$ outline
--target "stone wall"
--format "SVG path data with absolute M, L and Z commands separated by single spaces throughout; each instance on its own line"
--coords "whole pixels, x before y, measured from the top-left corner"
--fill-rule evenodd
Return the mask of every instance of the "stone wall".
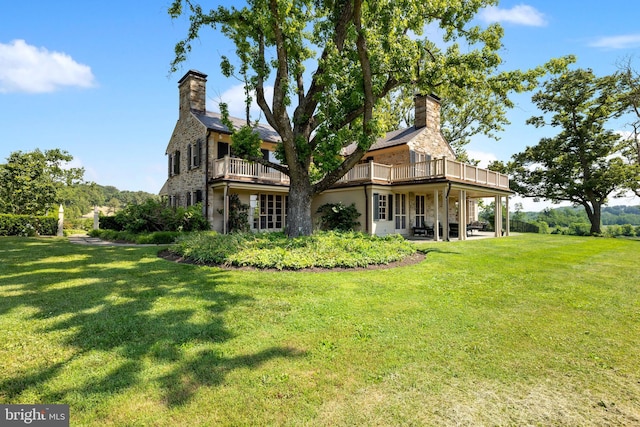
M 204 202 L 206 187 L 206 177 L 205 175 L 206 163 L 205 155 L 206 151 L 205 140 L 207 133 L 206 127 L 199 122 L 192 114 L 187 115 L 183 115 L 178 121 L 166 150 L 168 167 L 168 155 L 174 155 L 178 150 L 180 153 L 180 174 L 175 174 L 167 168 L 168 179 L 166 189 L 168 195 L 176 197 L 176 204 L 180 206 L 187 206 L 187 193 L 193 193 L 199 190 L 202 192 Z M 188 155 L 188 146 L 196 144 L 199 140 L 202 144 L 201 160 L 199 166 L 195 167 L 190 167 L 191 161 Z

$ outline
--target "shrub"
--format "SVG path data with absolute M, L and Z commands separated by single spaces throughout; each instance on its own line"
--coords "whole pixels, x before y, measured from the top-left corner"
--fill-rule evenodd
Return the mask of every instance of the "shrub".
M 88 233 L 90 237 L 95 237 L 110 241 L 134 243 L 139 244 L 173 244 L 182 233 L 175 231 L 172 232 L 166 231 L 147 233 L 133 233 L 125 231 L 120 231 L 104 229 L 97 230 L 92 230 Z
M 582 236 L 586 236 L 590 235 L 591 227 L 592 226 L 588 223 L 572 223 L 571 225 L 570 223 L 568 230 L 568 234 L 573 235 Z
M 622 235 L 630 237 L 632 237 L 636 235 L 634 226 L 633 226 L 630 224 L 624 224 L 626 225 L 622 225 Z
M 113 217 L 100 217 L 100 227 L 104 229 L 109 229 L 119 231 L 126 231 L 132 233 L 147 233 L 161 231 L 188 231 L 205 230 L 209 228 L 209 224 L 202 212 L 202 204 L 197 204 L 186 208 L 180 207 L 174 208 L 166 206 L 163 202 L 152 199 L 149 199 L 140 204 L 131 204 L 119 212 Z
M 317 213 L 321 213 L 320 224 L 321 230 L 350 231 L 355 230 L 360 224 L 356 219 L 361 215 L 357 210 L 354 203 L 349 206 L 339 203 L 335 204 L 327 203 L 318 208 Z
M 551 232 L 548 224 L 544 221 L 537 221 L 536 224 L 538 227 L 538 233 L 541 234 L 550 234 L 550 232 Z
M 123 229 L 123 226 L 117 221 L 115 216 L 102 216 L 102 214 L 99 218 L 99 227 L 102 229 L 106 229 L 120 231 Z
M 416 252 L 415 246 L 400 236 L 379 237 L 355 232 L 319 232 L 313 235 L 289 239 L 282 233 L 264 233 L 260 234 L 238 233 L 223 235 L 213 232 L 203 232 L 181 236 L 170 250 L 197 263 L 221 265 L 248 266 L 259 268 L 294 269 L 317 267 L 326 268 L 349 267 L 365 267 L 369 265 L 386 264 L 400 260 Z
M 0 214 L 0 235 L 7 236 L 13 235 L 18 236 L 53 235 L 57 235 L 58 221 L 57 217 L 47 216 L 16 215 L 8 214 Z

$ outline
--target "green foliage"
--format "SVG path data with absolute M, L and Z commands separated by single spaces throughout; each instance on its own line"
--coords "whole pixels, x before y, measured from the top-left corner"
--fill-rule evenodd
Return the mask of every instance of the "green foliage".
M 592 234 L 601 234 L 601 208 L 611 193 L 624 188 L 633 176 L 633 169 L 619 157 L 619 135 L 605 127 L 609 119 L 620 116 L 623 106 L 617 92 L 617 76 L 596 77 L 590 70 L 578 69 L 549 80 L 544 85 L 544 89 L 536 93 L 532 98 L 540 110 L 552 117 L 538 116 L 530 118 L 527 123 L 538 127 L 550 125 L 559 128 L 559 133 L 554 137 L 541 139 L 539 143 L 513 156 L 513 161 L 509 166 L 513 178 L 510 182 L 514 190 L 523 196 L 543 198 L 554 202 L 565 201 L 584 207 L 590 223 Z
M 293 269 L 313 268 L 364 267 L 370 265 L 385 264 L 402 259 L 416 252 L 415 246 L 399 236 L 378 237 L 360 233 L 321 232 L 308 236 L 289 239 L 282 233 L 265 233 L 261 234 L 239 233 L 224 235 L 213 232 L 193 233 L 181 237 L 170 250 L 197 263 L 221 265 L 250 266 L 258 268 Z
M 586 236 L 590 235 L 591 225 L 588 223 L 573 223 L 569 225 L 567 234 L 581 236 Z
M 120 231 L 105 229 L 99 229 L 89 231 L 89 236 L 98 238 L 109 241 L 118 242 L 123 242 L 141 244 L 173 244 L 179 236 L 184 233 L 177 231 L 162 231 L 139 233 L 135 233 L 127 231 Z
M 0 214 L 0 236 L 17 236 L 56 235 L 58 227 L 58 218 L 50 216 L 16 215 L 8 214 Z
M 361 224 L 357 220 L 357 218 L 362 215 L 358 212 L 354 203 L 346 207 L 343 203 L 340 202 L 336 204 L 328 203 L 323 205 L 318 208 L 317 212 L 322 215 L 320 218 L 321 229 L 325 230 L 346 231 L 352 231 Z
M 193 205 L 186 208 L 182 207 L 174 208 L 166 206 L 163 202 L 152 199 L 148 199 L 140 204 L 131 204 L 117 213 L 113 219 L 108 219 L 111 217 L 101 217 L 101 227 L 106 228 L 109 226 L 116 230 L 126 231 L 132 233 L 140 233 L 160 231 L 186 231 L 205 230 L 209 228 L 209 224 L 202 212 L 202 204 Z
M 242 203 L 238 194 L 229 194 L 229 211 L 228 228 L 230 232 L 248 232 L 250 228 L 249 221 L 249 205 Z
M 550 229 L 548 224 L 544 221 L 536 221 L 536 225 L 538 226 L 538 232 L 541 234 L 550 234 Z
M 85 170 L 81 168 L 64 168 L 74 158 L 65 151 L 56 149 L 41 151 L 37 149 L 31 152 L 24 153 L 20 151 L 11 153 L 7 160 L 6 164 L 0 165 L 0 212 L 4 213 L 34 215 L 46 215 L 51 209 L 59 204 L 61 199 L 60 195 L 63 190 L 81 181 Z
M 119 231 L 123 231 L 123 225 L 117 220 L 116 216 L 107 216 L 99 215 L 99 227 L 102 229 Z
M 82 230 L 87 231 L 93 229 L 93 218 L 78 218 L 68 217 L 65 209 L 64 223 L 62 227 L 66 230 L 74 229 L 75 230 Z

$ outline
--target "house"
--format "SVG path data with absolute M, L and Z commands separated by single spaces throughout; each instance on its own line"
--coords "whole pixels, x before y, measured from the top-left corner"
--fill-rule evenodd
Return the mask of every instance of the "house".
M 478 220 L 478 200 L 492 198 L 498 207 L 506 200 L 508 213 L 509 181 L 506 175 L 456 161 L 453 150 L 440 133 L 440 103 L 438 97 L 432 95 L 415 97 L 415 126 L 389 133 L 375 142 L 362 160 L 330 189 L 316 196 L 312 203 L 312 213 L 325 203 L 354 203 L 360 214 L 361 231 L 378 235 L 397 233 L 408 236 L 418 233 L 431 234 L 435 239 L 455 236 L 464 240 L 468 233 L 458 231 L 460 223 L 463 227 Z M 282 231 L 285 226 L 289 177 L 276 170 L 232 156 L 230 132 L 222 123 L 220 114 L 206 111 L 206 75 L 190 69 L 179 81 L 179 117 L 166 150 L 168 162 L 168 178 L 160 193 L 173 206 L 186 206 L 202 202 L 205 215 L 215 231 L 227 232 L 230 195 L 237 195 L 243 203 L 249 205 L 249 225 L 253 231 Z M 261 139 L 263 157 L 276 162 L 274 152 L 280 141 L 279 135 L 268 125 L 259 125 L 257 129 Z M 495 224 L 496 236 L 501 235 L 502 222 L 501 210 L 497 210 Z M 231 118 L 240 127 L 244 120 Z

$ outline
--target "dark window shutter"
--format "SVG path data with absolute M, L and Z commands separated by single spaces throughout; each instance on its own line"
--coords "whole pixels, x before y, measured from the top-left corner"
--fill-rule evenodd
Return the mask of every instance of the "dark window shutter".
M 375 221 L 379 220 L 380 215 L 379 214 L 379 194 L 374 192 L 373 197 L 373 218 Z
M 387 205 L 387 215 L 386 219 L 388 220 L 392 220 L 393 218 L 393 195 L 389 194 L 391 195 L 387 195 L 388 204 Z
M 190 143 L 188 146 L 187 155 L 187 159 L 188 169 L 191 169 L 192 165 L 193 167 L 192 160 L 192 146 Z
M 171 176 L 173 171 L 172 170 L 172 163 L 173 157 L 170 153 L 168 156 L 168 174 L 169 178 Z

